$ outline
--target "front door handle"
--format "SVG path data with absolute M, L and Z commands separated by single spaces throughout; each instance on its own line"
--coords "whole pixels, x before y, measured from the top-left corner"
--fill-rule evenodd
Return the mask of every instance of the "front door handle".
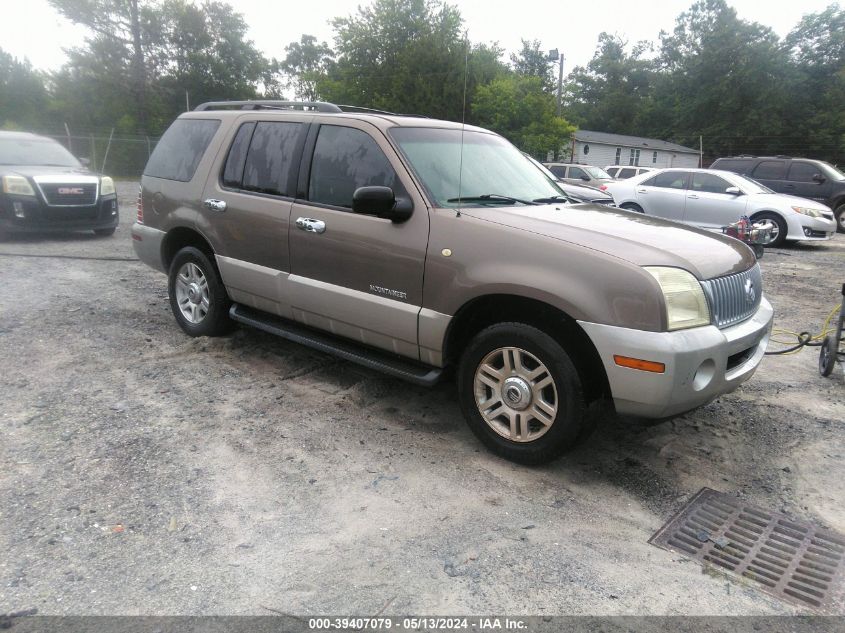
M 699 196 L 692 194 L 694 195 L 688 195 L 688 199 L 699 199 Z
M 204 201 L 204 206 L 208 209 L 213 211 L 222 212 L 226 210 L 227 206 L 226 202 L 222 200 L 209 198 Z
M 649 192 L 646 189 L 642 188 L 641 189 L 637 189 L 636 192 L 639 193 L 645 194 Z
M 297 228 L 305 231 L 319 234 L 324 233 L 326 229 L 326 225 L 323 221 L 311 218 L 299 217 L 296 221 Z

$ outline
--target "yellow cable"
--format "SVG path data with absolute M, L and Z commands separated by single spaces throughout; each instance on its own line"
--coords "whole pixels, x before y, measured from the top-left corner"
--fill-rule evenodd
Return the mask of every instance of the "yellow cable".
M 822 330 L 819 334 L 810 337 L 809 341 L 821 341 L 829 334 L 834 333 L 836 328 L 831 328 L 830 323 L 833 318 L 842 308 L 841 302 L 831 310 L 824 322 Z M 776 339 L 775 336 L 780 334 L 792 336 L 796 338 L 800 341 L 802 337 L 800 333 L 779 328 L 773 328 L 770 343 L 774 343 L 787 346 L 792 346 L 796 344 L 794 340 L 786 341 Z M 785 352 L 779 355 L 791 355 L 800 352 L 803 346 L 793 351 Z

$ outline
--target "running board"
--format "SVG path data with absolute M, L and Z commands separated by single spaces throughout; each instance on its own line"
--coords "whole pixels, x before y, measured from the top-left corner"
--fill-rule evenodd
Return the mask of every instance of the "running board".
M 434 386 L 444 374 L 442 369 L 426 365 L 313 330 L 292 321 L 254 310 L 236 303 L 230 307 L 229 317 L 233 320 L 280 337 L 407 381 L 414 384 L 427 387 Z

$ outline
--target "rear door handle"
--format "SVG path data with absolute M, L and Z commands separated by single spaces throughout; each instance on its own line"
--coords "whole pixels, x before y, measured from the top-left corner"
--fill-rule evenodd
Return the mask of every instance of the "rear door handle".
M 699 196 L 692 194 L 694 195 L 688 195 L 688 199 L 699 199 Z
M 226 210 L 227 206 L 226 202 L 222 200 L 209 198 L 204 201 L 204 206 L 208 209 L 213 211 L 222 212 Z
M 326 225 L 323 221 L 311 218 L 299 217 L 295 223 L 298 228 L 307 232 L 317 233 L 319 234 L 324 233 L 326 229 Z

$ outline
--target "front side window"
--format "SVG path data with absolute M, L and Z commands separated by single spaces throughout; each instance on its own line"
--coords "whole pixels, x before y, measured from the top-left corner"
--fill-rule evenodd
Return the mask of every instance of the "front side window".
M 686 185 L 688 177 L 688 172 L 676 171 L 667 171 L 648 179 L 641 184 L 645 186 L 673 189 L 686 189 Z
M 785 161 L 761 161 L 754 170 L 752 175 L 754 179 L 769 180 L 781 180 L 785 178 L 786 174 L 786 165 Z
M 789 169 L 788 180 L 796 182 L 807 182 L 805 183 L 816 182 L 813 177 L 813 176 L 821 173 L 818 167 L 812 163 L 798 162 L 793 162 Z
M 569 178 L 576 179 L 588 179 L 586 172 L 580 168 L 576 167 L 569 167 Z
M 619 178 L 627 179 L 636 175 L 636 170 L 632 168 L 624 168 L 619 171 Z
M 144 170 L 144 175 L 159 178 L 183 182 L 189 182 L 194 175 L 201 159 L 220 124 L 218 119 L 177 119 L 167 130 L 154 149 Z
M 716 193 L 725 193 L 727 188 L 731 186 L 727 181 L 720 177 L 715 175 L 698 172 L 694 172 L 692 179 L 691 190 L 699 192 Z
M 399 193 L 404 191 L 395 171 L 378 145 L 369 135 L 358 129 L 324 124 L 320 129 L 312 159 L 309 188 L 309 201 L 340 207 L 351 208 L 354 191 L 362 186 L 386 186 Z
M 303 128 L 302 123 L 290 122 L 258 122 L 255 127 L 243 169 L 242 189 L 273 195 L 292 196 L 295 188 L 291 175 L 296 145 Z

